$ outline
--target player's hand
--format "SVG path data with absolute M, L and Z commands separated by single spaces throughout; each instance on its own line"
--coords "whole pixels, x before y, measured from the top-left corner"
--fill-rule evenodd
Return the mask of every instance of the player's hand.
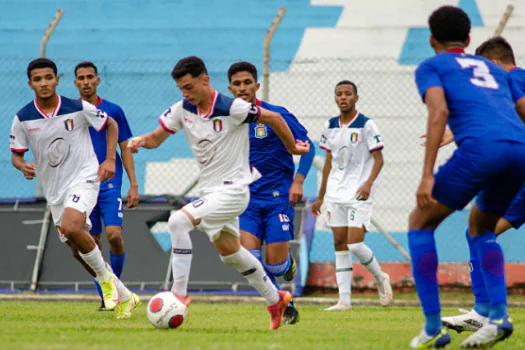
M 115 162 L 116 161 L 107 159 L 99 166 L 98 173 L 99 180 L 101 183 L 105 181 L 113 179 L 115 172 Z
M 451 143 L 454 142 L 454 136 L 450 129 L 445 129 L 445 131 L 441 140 L 439 147 L 442 147 Z M 422 139 L 426 139 L 427 135 L 425 134 L 424 134 L 419 137 Z M 424 141 L 421 144 L 421 146 L 426 146 L 426 140 L 422 140 Z
M 417 204 L 419 208 L 423 208 L 433 204 L 437 203 L 436 199 L 432 196 L 432 192 L 434 185 L 434 176 L 427 176 L 422 178 L 416 194 L 417 200 Z
M 132 153 L 137 153 L 139 148 L 144 146 L 145 145 L 145 141 L 144 137 L 140 136 L 136 137 L 134 137 L 129 140 L 127 147 L 128 148 L 130 149 Z
M 127 208 L 133 208 L 137 206 L 138 206 L 139 200 L 138 185 L 133 185 L 132 187 L 131 185 L 127 195 L 127 205 L 126 203 Z
M 369 198 L 371 190 L 372 184 L 370 184 L 367 181 L 361 188 L 360 187 L 356 193 L 356 199 L 359 201 L 365 201 Z
M 310 145 L 308 141 L 306 141 L 296 140 L 296 142 L 293 149 L 289 152 L 292 154 L 297 155 L 303 155 L 309 153 L 310 149 Z
M 310 212 L 312 216 L 316 217 L 320 215 L 321 214 L 321 210 L 320 209 L 323 203 L 323 200 L 318 198 L 312 205 L 310 209 Z
M 38 168 L 37 164 L 33 162 L 28 162 L 30 163 L 25 163 L 21 170 L 21 171 L 26 179 L 29 180 L 30 180 L 34 179 L 37 175 L 35 170 Z
M 303 184 L 297 181 L 293 181 L 293 182 L 289 190 L 289 204 L 294 208 L 296 204 L 302 200 L 303 194 Z

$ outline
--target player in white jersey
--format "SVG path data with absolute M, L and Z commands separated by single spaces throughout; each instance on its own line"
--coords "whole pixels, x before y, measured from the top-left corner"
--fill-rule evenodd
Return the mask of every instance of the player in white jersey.
M 56 90 L 59 80 L 55 63 L 48 59 L 40 58 L 31 62 L 27 69 L 30 87 L 34 90 L 36 97 L 16 114 L 13 121 L 10 138 L 13 165 L 30 181 L 37 176 L 36 168 L 43 184 L 47 201 L 61 240 L 76 248 L 84 261 L 94 272 L 103 292 L 104 301 L 109 309 L 117 309 L 117 318 L 128 318 L 133 306 L 130 292 L 114 274 L 105 262 L 99 249 L 87 231 L 90 226 L 89 215 L 96 203 L 100 182 L 112 178 L 115 171 L 115 157 L 109 157 L 99 166 L 92 144 L 88 127 L 92 126 L 99 132 L 106 129 L 107 134 L 108 154 L 116 154 L 118 127 L 115 121 L 89 103 L 57 95 Z M 24 155 L 29 149 L 33 151 L 36 163 L 25 161 Z
M 326 309 L 327 311 L 351 309 L 351 285 L 353 272 L 352 261 L 353 253 L 364 267 L 374 275 L 381 305 L 387 306 L 392 298 L 392 290 L 388 275 L 382 271 L 372 251 L 364 243 L 364 238 L 371 225 L 372 199 L 375 188 L 374 184 L 383 166 L 382 150 L 384 146 L 378 128 L 374 122 L 357 111 L 355 105 L 359 98 L 356 85 L 348 80 L 337 83 L 335 90 L 335 100 L 340 110 L 340 115 L 331 119 L 325 123 L 319 146 L 327 151 L 322 181 L 317 200 L 312 204 L 311 211 L 313 216 L 319 215 L 322 204 L 326 201 L 328 224 L 333 230 L 336 260 L 336 275 L 339 291 L 339 300 L 337 304 Z
M 173 272 L 173 284 L 172 291 L 180 296 L 189 304 L 187 292 L 192 255 L 192 244 L 189 233 L 196 227 L 207 233 L 211 241 L 219 253 L 222 261 L 239 271 L 265 299 L 272 319 L 270 329 L 276 329 L 280 327 L 285 309 L 291 299 L 290 292 L 278 291 L 267 276 L 261 262 L 240 245 L 239 216 L 247 207 L 249 200 L 249 184 L 260 176 L 256 170 L 249 167 L 249 142 L 248 123 L 256 121 L 270 125 L 280 137 L 289 152 L 293 154 L 304 154 L 309 152 L 309 144 L 301 141 L 294 141 L 293 135 L 286 123 L 279 114 L 271 112 L 237 98 L 233 99 L 217 92 L 211 87 L 205 64 L 200 58 L 192 56 L 180 60 L 175 66 L 171 75 L 182 92 L 184 99 L 170 107 L 159 119 L 161 126 L 151 133 L 131 139 L 128 145 L 135 153 L 141 147 L 150 149 L 158 147 L 170 135 L 183 130 L 200 168 L 199 184 L 200 198 L 188 204 L 170 216 L 168 225 L 172 240 L 173 256 L 172 262 Z

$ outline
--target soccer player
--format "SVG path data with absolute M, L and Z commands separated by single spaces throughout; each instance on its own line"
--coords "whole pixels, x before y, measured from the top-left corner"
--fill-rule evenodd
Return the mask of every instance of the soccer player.
M 351 310 L 351 286 L 353 271 L 352 253 L 374 277 L 378 291 L 381 305 L 386 306 L 390 303 L 393 293 L 388 274 L 382 271 L 378 262 L 370 248 L 364 242 L 365 233 L 370 230 L 372 210 L 372 200 L 375 189 L 374 184 L 384 164 L 382 150 L 384 145 L 375 122 L 356 110 L 356 104 L 359 98 L 356 85 L 352 81 L 345 80 L 338 83 L 335 88 L 335 101 L 340 111 L 340 115 L 325 122 L 319 148 L 326 150 L 326 156 L 321 184 L 317 200 L 312 205 L 311 210 L 312 216 L 318 216 L 323 203 L 326 198 L 328 224 L 333 231 L 336 260 L 336 276 L 339 292 L 339 300 L 337 304 L 326 309 L 328 311 Z
M 189 305 L 187 290 L 192 256 L 192 244 L 189 233 L 196 227 L 207 233 L 211 241 L 219 253 L 222 261 L 239 271 L 258 292 L 265 298 L 271 317 L 271 329 L 276 329 L 280 327 L 284 312 L 291 299 L 290 293 L 277 290 L 266 274 L 261 262 L 240 245 L 239 221 L 238 217 L 247 207 L 249 200 L 249 185 L 261 175 L 249 165 L 249 142 L 248 127 L 249 123 L 258 122 L 271 125 L 291 154 L 307 154 L 310 148 L 308 143 L 295 140 L 287 124 L 280 115 L 244 101 L 238 98 L 234 99 L 224 96 L 213 89 L 204 63 L 199 57 L 191 56 L 182 59 L 176 64 L 171 74 L 185 99 L 174 104 L 159 118 L 160 126 L 151 133 L 130 139 L 128 147 L 137 153 L 139 146 L 150 149 L 159 147 L 170 135 L 182 130 L 200 166 L 199 184 L 200 198 L 188 204 L 170 216 L 168 226 L 171 235 L 173 251 L 173 281 L 172 291 L 179 295 Z
M 292 281 L 296 273 L 296 262 L 289 252 L 290 247 L 289 243 L 293 238 L 294 207 L 303 197 L 303 183 L 311 167 L 315 153 L 315 148 L 311 147 L 309 153 L 301 157 L 298 170 L 294 177 L 295 168 L 293 158 L 288 152 L 280 139 L 270 126 L 260 123 L 250 123 L 249 128 L 250 150 L 250 165 L 258 169 L 262 173 L 262 178 L 250 184 L 250 201 L 248 207 L 240 217 L 241 241 L 242 246 L 263 263 L 261 249 L 264 241 L 266 245 L 266 262 L 265 267 L 267 273 L 278 289 L 275 277 L 282 276 L 287 281 Z M 281 114 L 291 130 L 295 138 L 313 144 L 307 135 L 307 131 L 299 122 L 296 117 L 283 107 L 272 105 L 256 98 L 256 93 L 261 85 L 257 82 L 257 68 L 249 62 L 237 62 L 228 69 L 229 89 L 234 96 L 242 99 L 247 102 Z M 299 314 L 291 302 L 286 309 L 284 323 L 293 324 L 299 321 Z
M 106 307 L 111 310 L 117 308 L 117 318 L 129 318 L 135 303 L 130 292 L 114 274 L 105 262 L 97 245 L 86 229 L 92 225 L 88 217 L 96 203 L 99 190 L 99 182 L 112 179 L 115 172 L 115 156 L 109 156 L 99 165 L 93 149 L 88 127 L 92 126 L 99 131 L 106 129 L 107 139 L 107 155 L 115 155 L 118 132 L 118 127 L 115 121 L 89 103 L 60 96 L 55 92 L 59 81 L 56 64 L 49 59 L 39 58 L 29 63 L 27 70 L 30 88 L 35 92 L 36 98 L 20 110 L 14 118 L 11 130 L 10 141 L 13 165 L 24 174 L 26 179 L 31 180 L 37 176 L 37 166 L 46 194 L 46 198 L 61 240 L 76 248 L 80 256 L 93 272 L 101 287 Z M 30 147 L 34 154 L 37 163 L 25 162 L 24 155 Z
M 469 43 L 470 20 L 463 10 L 450 6 L 443 6 L 432 13 L 428 21 L 431 32 L 430 44 L 437 55 L 420 64 L 415 74 L 419 92 L 428 110 L 427 138 L 423 174 L 416 196 L 418 206 L 410 213 L 408 238 L 414 278 L 426 321 L 422 331 L 410 343 L 412 348 L 435 347 L 445 347 L 451 340 L 448 331 L 442 326 L 437 275 L 438 260 L 433 232 L 441 222 L 456 210 L 461 210 L 476 196 L 476 201 L 471 210 L 469 221 L 469 231 L 473 248 L 477 255 L 483 280 L 486 287 L 489 301 L 489 322 L 470 336 L 460 345 L 464 348 L 490 347 L 511 335 L 513 327 L 508 315 L 503 253 L 495 238 L 495 227 L 499 218 L 503 215 L 525 180 L 525 128 L 516 111 L 517 106 L 521 116 L 525 116 L 525 95 L 512 83 L 504 70 L 483 57 L 465 54 L 464 49 Z M 435 177 L 433 172 L 438 149 L 447 123 L 455 137 L 458 148 L 446 164 L 440 168 Z
M 489 321 L 489 299 L 481 272 L 480 262 L 474 249 L 468 229 L 466 235 L 469 244 L 472 288 L 475 298 L 475 305 L 471 311 L 458 316 L 446 317 L 442 318 L 443 324 L 450 329 L 453 329 L 459 332 L 464 331 L 476 331 Z M 484 56 L 504 69 L 508 74 L 511 81 L 525 94 L 525 70 L 516 66 L 513 50 L 510 44 L 502 37 L 495 37 L 486 41 L 476 49 L 476 55 Z M 513 227 L 517 229 L 521 227 L 525 221 L 525 187 L 522 187 L 518 194 L 511 203 L 503 217 L 498 220 L 495 229 L 496 237 L 509 229 Z M 449 139 L 444 142 L 453 141 L 453 136 L 450 132 Z
M 132 135 L 131 131 L 124 113 L 121 107 L 98 96 L 96 87 L 101 83 L 97 68 L 94 63 L 86 61 L 78 64 L 75 68 L 75 79 L 74 83 L 80 93 L 80 99 L 88 102 L 109 115 L 117 122 L 119 131 L 118 140 L 122 156 L 117 153 L 115 157 L 116 161 L 115 174 L 112 180 L 101 182 L 97 203 L 90 216 L 92 226 L 90 233 L 101 250 L 102 248 L 102 220 L 104 223 L 105 229 L 110 248 L 110 261 L 113 272 L 120 279 L 125 260 L 124 242 L 122 236 L 122 230 L 123 214 L 121 193 L 123 164 L 129 179 L 130 186 L 127 196 L 126 207 L 131 208 L 138 206 L 139 197 L 133 157 L 131 151 L 127 148 L 128 140 Z M 106 134 L 89 127 L 91 138 L 99 163 L 103 163 L 106 158 L 107 145 Z M 99 311 L 105 311 L 103 297 Z M 102 297 L 100 288 L 97 283 L 97 289 Z M 77 257 L 83 262 L 75 251 L 74 256 Z

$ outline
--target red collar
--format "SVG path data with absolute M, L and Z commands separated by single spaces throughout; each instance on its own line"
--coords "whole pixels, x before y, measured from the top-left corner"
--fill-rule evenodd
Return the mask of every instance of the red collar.
M 101 97 L 97 96 L 97 102 L 95 103 L 95 107 L 98 107 L 103 101 Z M 80 98 L 78 98 L 78 100 L 83 100 Z
M 261 106 L 261 101 L 258 99 L 256 99 L 256 104 L 257 106 Z
M 510 72 L 519 68 L 518 66 L 515 66 L 508 71 Z
M 198 115 L 204 118 L 207 118 L 213 114 L 215 106 L 216 101 L 218 96 L 217 91 L 213 90 L 212 100 L 209 111 L 205 114 L 204 115 L 198 106 L 197 107 L 197 111 Z
M 57 113 L 60 108 L 61 104 L 61 99 L 59 95 L 57 93 L 56 96 L 56 105 L 54 110 L 50 116 L 41 109 L 38 105 L 36 98 L 35 97 L 34 104 L 38 111 L 43 117 L 47 119 L 50 118 L 55 117 Z
M 464 49 L 460 48 L 452 48 L 448 50 L 447 51 L 447 52 L 452 53 L 460 53 L 465 54 L 465 53 Z

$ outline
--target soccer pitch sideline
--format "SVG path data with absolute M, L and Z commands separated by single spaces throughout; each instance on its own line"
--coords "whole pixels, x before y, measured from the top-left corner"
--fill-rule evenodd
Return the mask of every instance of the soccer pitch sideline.
M 0 301 L 0 349 L 172 349 L 407 349 L 410 339 L 419 333 L 424 318 L 419 307 L 394 307 L 388 308 L 357 306 L 349 312 L 325 312 L 322 305 L 297 306 L 301 313 L 301 321 L 295 325 L 286 325 L 275 331 L 269 331 L 270 317 L 262 304 L 216 304 L 194 303 L 190 306 L 188 320 L 177 330 L 161 330 L 153 328 L 146 318 L 146 305 L 140 305 L 130 320 L 115 320 L 113 312 L 95 312 L 96 304 L 83 302 L 36 302 Z M 525 308 L 512 308 L 510 312 L 514 321 L 515 329 L 512 338 L 494 347 L 502 349 L 525 349 Z M 452 331 L 453 341 L 449 348 L 458 348 L 461 341 L 467 337 L 466 333 L 458 334 Z M 445 308 L 442 315 L 453 315 L 457 313 L 457 309 Z

